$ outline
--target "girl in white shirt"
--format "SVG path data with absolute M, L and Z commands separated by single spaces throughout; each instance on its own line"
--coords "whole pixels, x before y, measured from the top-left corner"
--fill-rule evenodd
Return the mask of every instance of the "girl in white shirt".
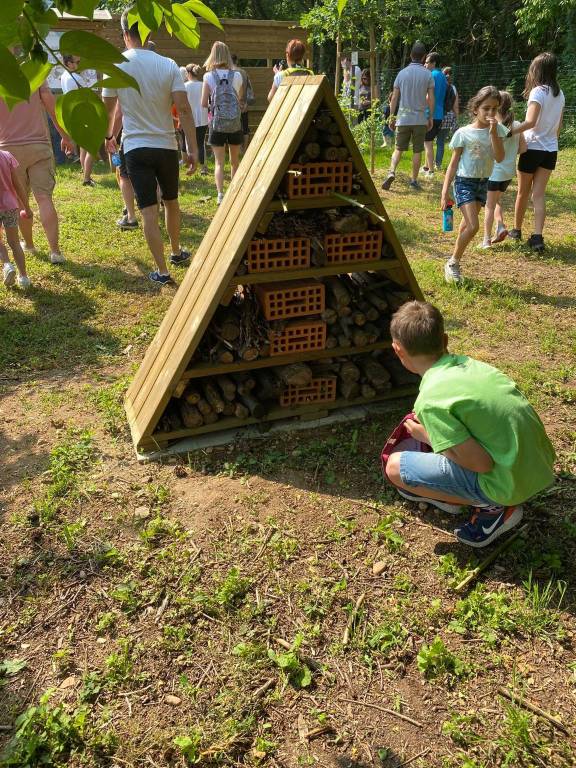
M 521 124 L 514 128 L 513 133 L 525 132 L 527 151 L 521 155 L 518 165 L 518 189 L 515 207 L 515 225 L 508 235 L 517 240 L 521 240 L 521 229 L 528 203 L 531 195 L 534 209 L 534 231 L 527 243 L 533 251 L 541 252 L 545 249 L 542 233 L 545 220 L 545 192 L 550 176 L 556 165 L 558 146 L 558 138 L 562 123 L 565 99 L 557 81 L 557 57 L 552 53 L 542 53 L 531 62 L 526 79 L 524 95 L 528 102 L 526 118 Z
M 185 83 L 188 99 L 192 110 L 196 131 L 196 135 L 198 147 L 198 161 L 200 165 L 200 171 L 201 175 L 207 175 L 208 171 L 205 154 L 205 140 L 208 127 L 208 110 L 201 105 L 203 85 L 202 80 L 202 69 L 199 65 L 191 63 L 186 66 L 187 80 Z

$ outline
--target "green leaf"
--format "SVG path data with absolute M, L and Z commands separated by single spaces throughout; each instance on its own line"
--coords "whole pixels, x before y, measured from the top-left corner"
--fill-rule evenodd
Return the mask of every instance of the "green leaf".
M 70 9 L 67 11 L 73 15 L 92 19 L 94 10 L 99 3 L 99 0 L 72 0 Z
M 102 101 L 92 90 L 85 88 L 80 88 L 59 97 L 56 104 L 56 112 L 58 120 L 74 141 L 94 155 L 98 154 L 101 145 L 106 135 L 108 124 L 108 116 L 106 108 Z
M 50 72 L 53 66 L 53 64 L 49 62 L 43 63 L 39 61 L 28 60 L 23 64 L 21 66 L 21 70 L 26 77 L 29 83 L 31 93 L 35 92 L 42 84 Z
M 118 63 L 126 61 L 125 57 L 119 52 L 115 46 L 94 34 L 87 32 L 78 30 L 64 33 L 61 38 L 59 47 L 62 54 L 72 54 L 77 56 L 90 58 L 93 62 L 98 62 L 103 64 Z
M 223 30 L 223 27 L 219 19 L 213 11 L 200 0 L 188 0 L 181 5 L 185 8 L 189 10 L 220 29 Z
M 22 11 L 24 0 L 3 0 L 2 5 L 2 22 L 3 26 L 7 22 L 16 20 L 20 15 Z
M 338 7 L 338 14 L 341 15 L 346 6 L 348 2 L 348 0 L 338 0 L 337 9 Z
M 26 101 L 30 96 L 30 86 L 28 80 L 22 72 L 16 59 L 5 46 L 0 46 L 0 97 L 4 98 L 11 97 L 17 101 Z
M 7 659 L 0 663 L 0 675 L 10 676 L 16 674 L 27 666 L 27 662 L 24 660 L 20 660 L 16 659 L 12 660 Z
M 172 8 L 173 14 L 171 20 L 171 26 L 176 37 L 187 46 L 191 48 L 195 48 L 199 46 L 200 36 L 197 30 L 198 22 L 195 16 L 189 11 L 181 5 L 177 4 L 173 4 Z
M 162 7 L 160 6 L 152 0 L 137 0 L 137 10 L 141 22 L 145 24 L 148 29 L 152 31 L 157 31 L 162 21 L 164 13 Z
M 142 43 L 143 45 L 152 30 L 146 25 L 138 13 L 131 11 L 128 15 L 128 23 L 130 27 L 137 22 Z
M 115 65 L 103 63 L 99 61 L 93 61 L 90 58 L 82 59 L 79 67 L 79 71 L 96 69 L 101 73 L 108 76 L 102 81 L 102 87 L 116 88 L 131 87 L 140 92 L 139 85 L 135 78 L 130 75 Z
M 15 43 L 19 38 L 19 31 L 20 25 L 18 21 L 12 21 L 4 23 L 0 26 L 0 45 L 3 45 L 7 47 Z

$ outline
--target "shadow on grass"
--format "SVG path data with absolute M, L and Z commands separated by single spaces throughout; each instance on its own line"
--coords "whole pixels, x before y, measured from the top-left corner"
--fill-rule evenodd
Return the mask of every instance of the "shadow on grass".
M 485 297 L 501 300 L 504 299 L 519 300 L 528 305 L 538 304 L 563 309 L 572 309 L 576 307 L 576 297 L 563 295 L 547 295 L 534 290 L 521 289 L 509 284 L 503 282 L 472 278 L 466 278 L 463 284 L 463 289 L 471 291 Z
M 94 363 L 104 355 L 117 354 L 120 350 L 120 342 L 111 332 L 91 327 L 90 322 L 97 314 L 96 303 L 84 293 L 68 286 L 65 293 L 56 293 L 34 285 L 25 295 L 25 299 L 33 311 L 27 312 L 16 309 L 9 309 L 0 314 L 0 336 L 2 340 L 0 347 L 0 369 L 20 371 L 40 371 L 56 367 L 69 368 L 79 363 Z

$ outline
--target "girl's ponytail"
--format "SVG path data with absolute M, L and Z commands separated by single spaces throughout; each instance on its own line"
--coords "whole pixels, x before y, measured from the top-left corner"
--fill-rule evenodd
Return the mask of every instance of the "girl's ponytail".
M 557 97 L 560 92 L 560 88 L 557 79 L 558 60 L 554 53 L 546 52 L 540 54 L 532 60 L 527 73 L 523 95 L 527 99 L 532 89 L 538 86 L 542 86 L 551 88 L 554 96 Z
M 508 91 L 499 91 L 500 99 L 500 105 L 498 109 L 498 112 L 501 117 L 502 124 L 508 128 L 512 127 L 514 121 L 513 102 L 513 97 Z

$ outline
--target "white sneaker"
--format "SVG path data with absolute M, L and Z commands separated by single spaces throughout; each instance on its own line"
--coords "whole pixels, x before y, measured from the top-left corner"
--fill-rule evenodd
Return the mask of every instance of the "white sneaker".
M 445 265 L 444 273 L 446 282 L 458 284 L 461 283 L 462 278 L 459 264 L 456 262 L 452 262 L 448 261 Z
M 17 280 L 17 284 L 20 289 L 24 290 L 28 289 L 31 285 L 31 283 L 30 279 L 26 276 L 19 276 Z
M 20 243 L 21 247 L 24 252 L 32 255 L 36 255 L 38 254 L 38 250 L 33 246 L 27 246 L 25 242 L 21 241 Z
M 3 282 L 4 286 L 8 288 L 13 286 L 16 280 L 16 272 L 15 267 L 10 263 L 8 262 L 3 265 Z
M 65 259 L 63 255 L 59 252 L 51 252 L 49 257 L 52 264 L 61 264 L 65 262 Z
M 396 488 L 397 492 L 404 498 L 415 503 L 425 503 L 450 514 L 456 515 L 462 513 L 462 505 L 451 504 L 447 502 L 423 497 L 412 494 L 402 489 Z
M 481 249 L 490 249 L 492 244 L 490 240 L 483 240 L 483 241 L 478 247 Z
M 224 198 L 224 194 L 223 192 L 219 192 L 217 195 L 217 205 L 220 205 L 222 202 Z

